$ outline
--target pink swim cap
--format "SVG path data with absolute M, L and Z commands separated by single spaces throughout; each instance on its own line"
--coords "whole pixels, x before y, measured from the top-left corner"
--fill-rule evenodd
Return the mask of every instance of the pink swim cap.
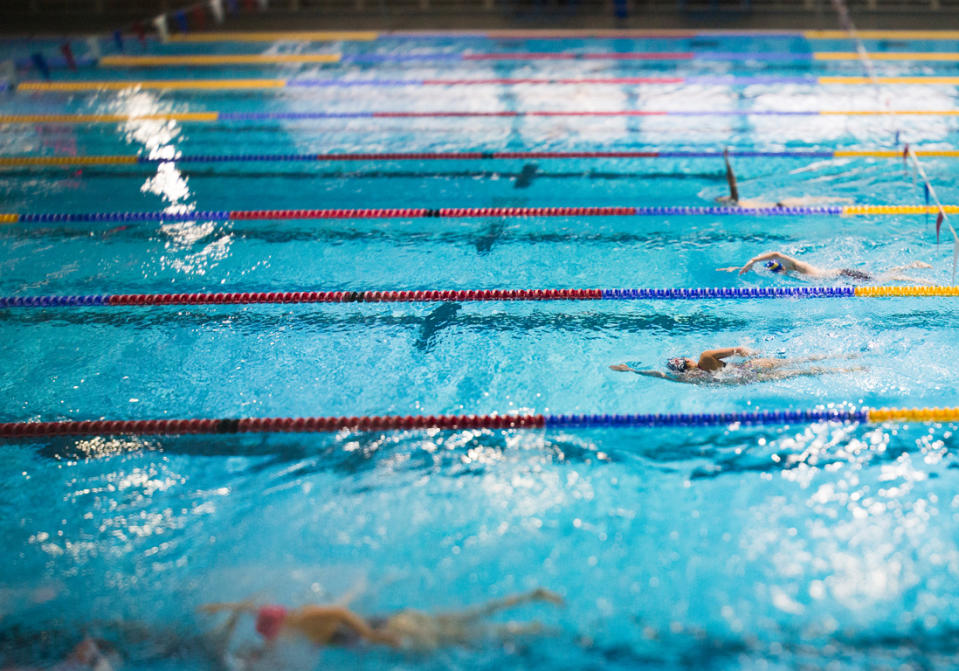
M 277 605 L 268 605 L 260 608 L 258 612 L 255 627 L 257 632 L 263 636 L 266 640 L 271 641 L 275 639 L 279 634 L 288 611 L 284 607 Z

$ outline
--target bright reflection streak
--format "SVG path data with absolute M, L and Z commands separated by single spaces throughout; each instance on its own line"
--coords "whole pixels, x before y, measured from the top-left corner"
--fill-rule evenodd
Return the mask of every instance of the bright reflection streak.
M 807 522 L 806 533 L 783 539 L 779 524 L 754 537 L 746 549 L 752 553 L 773 553 L 780 573 L 808 583 L 803 590 L 813 601 L 831 598 L 850 610 L 865 611 L 883 602 L 897 599 L 921 582 L 916 557 L 901 550 L 905 547 L 916 548 L 919 554 L 956 555 L 954 551 L 935 546 L 929 523 L 938 512 L 936 495 L 915 489 L 929 477 L 920 467 L 941 453 L 942 443 L 926 436 L 916 441 L 922 449 L 923 458 L 906 452 L 890 462 L 885 459 L 891 435 L 882 427 L 856 437 L 854 428 L 814 425 L 779 444 L 787 456 L 781 460 L 792 468 L 781 470 L 781 477 L 804 488 L 815 487 L 805 504 L 813 515 Z M 770 592 L 771 601 L 777 609 L 790 613 L 799 612 L 803 605 L 793 600 L 793 594 Z M 862 478 L 865 470 L 879 468 L 879 478 Z
M 175 160 L 180 154 L 175 143 L 181 133 L 179 122 L 142 119 L 132 119 L 122 125 L 128 143 L 142 145 L 149 157 L 172 160 L 156 164 L 158 171 L 141 186 L 141 192 L 154 194 L 168 203 L 163 211 L 174 214 L 193 212 L 196 208 L 187 179 L 178 168 Z M 160 229 L 169 239 L 165 247 L 170 253 L 159 258 L 162 265 L 186 274 L 203 275 L 229 254 L 232 237 L 229 233 L 214 238 L 217 232 L 217 224 L 213 222 L 184 221 L 160 225 Z M 133 89 L 119 93 L 109 113 L 135 116 L 173 112 L 171 105 L 162 103 L 154 92 Z

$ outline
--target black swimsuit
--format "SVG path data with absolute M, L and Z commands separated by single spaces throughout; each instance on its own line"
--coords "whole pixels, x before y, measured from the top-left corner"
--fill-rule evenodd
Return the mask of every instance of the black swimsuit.
M 855 280 L 864 281 L 870 281 L 874 278 L 869 274 L 865 272 L 853 269 L 842 269 L 839 273 L 839 277 L 843 277 Z

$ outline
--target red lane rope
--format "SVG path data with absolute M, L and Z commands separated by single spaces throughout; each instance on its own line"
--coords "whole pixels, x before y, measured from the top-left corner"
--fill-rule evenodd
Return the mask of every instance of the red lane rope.
M 287 219 L 361 219 L 394 218 L 455 217 L 578 216 L 627 216 L 636 214 L 636 207 L 610 207 L 507 207 L 467 208 L 394 208 L 372 209 L 335 209 L 259 210 L 229 211 L 228 217 L 235 220 Z
M 359 209 L 309 210 L 305 209 L 297 210 L 263 210 L 231 211 L 229 215 L 232 219 L 240 220 L 281 219 L 329 219 L 352 218 L 416 218 L 430 216 L 432 211 L 427 208 L 402 208 L 388 209 Z
M 541 290 L 438 290 L 416 291 L 344 291 L 216 293 L 150 294 L 112 294 L 103 302 L 107 305 L 247 304 L 252 303 L 332 303 L 355 302 L 406 302 L 534 300 L 603 300 L 603 289 L 545 289 Z
M 373 431 L 427 429 L 434 428 L 455 430 L 477 429 L 546 428 L 545 415 L 502 416 L 496 415 L 436 416 L 363 416 L 341 417 L 212 419 L 108 420 L 45 422 L 22 422 L 0 423 L 0 437 L 59 436 L 224 434 L 271 432 L 330 432 L 344 430 Z

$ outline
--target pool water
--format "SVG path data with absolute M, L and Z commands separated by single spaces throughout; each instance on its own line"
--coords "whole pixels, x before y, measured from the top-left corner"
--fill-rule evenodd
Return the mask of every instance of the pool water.
M 355 590 L 352 607 L 366 617 L 411 608 L 440 613 L 542 586 L 562 594 L 566 608 L 533 603 L 490 620 L 542 623 L 540 633 L 502 637 L 482 631 L 473 645 L 414 655 L 373 647 L 321 650 L 285 644 L 261 668 L 758 668 L 954 668 L 959 661 L 959 505 L 955 426 L 819 424 L 781 428 L 621 429 L 19 440 L 0 444 L 0 543 L 6 554 L 0 585 L 0 665 L 52 667 L 86 634 L 105 638 L 136 669 L 223 669 L 212 644 L 219 621 L 196 610 L 208 602 L 330 603 Z M 0 310 L 2 421 L 449 413 L 699 412 L 956 404 L 957 308 L 946 299 L 278 305 Z M 0 212 L 169 211 L 232 209 L 637 205 L 708 205 L 727 192 L 722 160 L 711 158 L 180 163 L 180 154 L 460 151 L 895 149 L 904 141 L 927 150 L 957 145 L 957 117 L 829 116 L 661 116 L 282 120 L 210 123 L 137 120 L 114 125 L 3 125 L 0 155 L 139 155 L 172 159 L 158 164 L 1 170 Z M 908 272 L 939 285 L 953 281 L 949 240 L 937 249 L 932 222 L 920 216 L 774 217 L 727 215 L 654 217 L 13 224 L 0 229 L 0 295 L 233 291 L 753 286 L 799 285 L 794 278 L 717 271 L 778 249 L 818 265 L 875 271 L 920 260 L 934 267 Z M 262 91 L 118 91 L 4 94 L 0 114 L 148 114 L 202 111 L 805 110 L 893 108 L 954 109 L 955 87 L 755 84 L 581 85 L 287 87 Z M 697 51 L 792 53 L 850 50 L 849 43 L 766 36 L 684 40 L 492 40 L 427 36 L 369 42 L 147 45 L 155 53 L 328 52 L 385 57 L 379 62 L 313 66 L 55 71 L 56 80 L 251 77 L 381 79 L 862 74 L 859 62 L 745 61 L 391 61 L 386 58 L 431 53 Z M 922 204 L 922 188 L 898 159 L 733 158 L 742 196 L 767 200 L 814 195 L 863 204 Z M 624 360 L 661 370 L 667 357 L 744 344 L 769 356 L 852 355 L 826 364 L 856 371 L 749 385 L 684 385 L 608 370 Z M 923 160 L 943 203 L 959 202 L 956 159 Z M 244 620 L 231 644 L 226 668 L 240 668 L 259 638 Z M 949 74 L 952 64 L 881 62 L 880 75 Z M 952 43 L 910 42 L 910 51 L 948 50 Z M 870 50 L 906 50 L 875 40 Z

